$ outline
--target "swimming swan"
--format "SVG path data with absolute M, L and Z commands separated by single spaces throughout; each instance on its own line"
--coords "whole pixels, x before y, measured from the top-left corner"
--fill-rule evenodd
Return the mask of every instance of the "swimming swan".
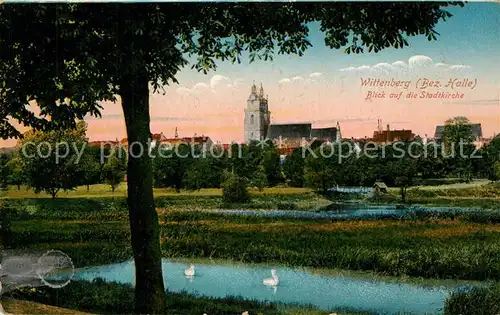
M 184 270 L 184 275 L 187 276 L 194 276 L 195 274 L 195 267 L 192 263 L 190 266 L 190 268 Z
M 267 278 L 263 280 L 263 284 L 269 286 L 277 286 L 279 284 L 279 280 L 277 276 L 276 275 L 276 270 L 274 269 L 271 270 L 272 276 L 271 278 Z

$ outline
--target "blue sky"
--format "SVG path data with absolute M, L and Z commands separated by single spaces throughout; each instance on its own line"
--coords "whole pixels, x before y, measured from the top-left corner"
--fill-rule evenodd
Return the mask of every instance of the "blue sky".
M 266 79 L 275 80 L 277 76 L 292 76 L 312 70 L 330 70 L 335 71 L 341 68 L 401 60 L 406 60 L 413 55 L 425 55 L 430 57 L 436 62 L 445 62 L 451 64 L 464 64 L 469 65 L 484 76 L 497 77 L 500 69 L 500 3 L 482 2 L 467 3 L 464 7 L 450 7 L 446 9 L 454 15 L 446 22 L 440 21 L 435 30 L 441 34 L 436 41 L 428 41 L 425 36 L 410 37 L 408 41 L 410 46 L 403 49 L 389 48 L 377 53 L 369 53 L 345 55 L 343 49 L 336 50 L 325 47 L 323 34 L 319 31 L 317 25 L 310 25 L 310 40 L 313 46 L 302 57 L 287 55 L 276 55 L 273 62 L 265 61 L 256 61 L 252 64 L 248 64 L 248 58 L 242 58 L 242 64 L 233 65 L 229 62 L 219 62 L 217 72 L 233 77 L 256 73 L 262 74 Z M 177 76 L 186 85 L 199 81 L 204 75 L 193 70 L 185 69 Z
M 421 136 L 434 134 L 435 126 L 454 116 L 466 116 L 476 123 L 482 123 L 484 135 L 488 137 L 500 132 L 500 3 L 484 2 L 471 2 L 462 7 L 452 7 L 446 8 L 454 15 L 449 19 L 438 23 L 436 30 L 441 34 L 436 41 L 428 41 L 425 36 L 407 38 L 410 46 L 402 49 L 389 48 L 377 53 L 367 53 L 346 55 L 343 49 L 336 50 L 325 47 L 323 35 L 315 24 L 310 26 L 310 40 L 313 46 L 301 57 L 293 55 L 275 55 L 273 61 L 257 61 L 249 65 L 247 57 L 242 58 L 242 64 L 233 64 L 229 62 L 218 62 L 217 71 L 211 71 L 206 75 L 186 67 L 177 74 L 178 83 L 165 87 L 166 95 L 156 94 L 150 96 L 151 130 L 155 133 L 162 132 L 171 137 L 178 126 L 180 137 L 204 134 L 222 142 L 241 141 L 243 137 L 243 116 L 253 79 L 258 85 L 261 81 L 268 95 L 272 123 L 283 123 L 309 121 L 318 127 L 327 127 L 340 121 L 343 137 L 369 137 L 377 127 L 378 118 L 398 129 L 410 129 Z M 465 77 L 478 80 L 476 90 L 464 90 L 465 97 L 459 100 L 427 99 L 417 100 L 365 99 L 368 89 L 360 87 L 360 78 L 383 76 L 378 65 L 389 66 L 397 61 L 412 71 L 406 79 L 415 81 L 422 76 L 445 81 L 451 77 Z M 126 133 L 121 104 L 105 104 L 102 120 L 88 120 L 90 139 L 95 140 L 106 140 L 125 137 Z M 8 143 L 0 140 L 0 146 Z M 14 145 L 13 139 L 7 144 Z M 392 72 L 388 75 L 399 75 Z

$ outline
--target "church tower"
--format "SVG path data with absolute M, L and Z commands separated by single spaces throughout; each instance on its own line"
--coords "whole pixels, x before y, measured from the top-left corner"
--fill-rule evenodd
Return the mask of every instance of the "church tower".
M 264 96 L 264 90 L 261 83 L 259 92 L 254 83 L 251 88 L 251 92 L 247 101 L 247 108 L 245 109 L 244 130 L 244 137 L 245 143 L 249 143 L 252 140 L 265 140 L 267 137 L 267 133 L 270 122 L 270 113 L 268 109 L 268 98 Z

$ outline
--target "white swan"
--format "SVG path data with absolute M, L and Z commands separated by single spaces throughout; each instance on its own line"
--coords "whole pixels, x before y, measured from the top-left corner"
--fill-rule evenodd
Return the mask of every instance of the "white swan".
M 190 266 L 190 268 L 184 270 L 184 275 L 187 276 L 191 276 L 191 277 L 195 275 L 195 267 L 192 263 Z
M 249 315 L 248 311 L 246 311 L 241 314 L 242 315 Z
M 271 270 L 272 276 L 271 278 L 267 278 L 263 280 L 263 284 L 269 286 L 277 286 L 279 284 L 279 280 L 277 276 L 276 275 L 276 270 L 274 269 Z

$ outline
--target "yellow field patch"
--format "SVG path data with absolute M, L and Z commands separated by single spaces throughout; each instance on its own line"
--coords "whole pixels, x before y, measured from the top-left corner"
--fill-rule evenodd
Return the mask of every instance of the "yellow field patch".
M 198 225 L 207 225 L 231 231 L 256 231 L 279 230 L 286 230 L 288 231 L 298 229 L 302 230 L 306 229 L 316 231 L 351 231 L 363 229 L 380 229 L 394 227 L 407 227 L 411 226 L 415 227 L 429 224 L 429 222 L 423 221 L 412 222 L 396 221 L 375 221 L 371 220 L 361 221 L 343 221 L 327 223 L 293 222 L 283 222 L 261 223 L 232 223 L 222 222 L 215 220 L 199 220 L 195 222 Z M 437 225 L 456 225 L 461 223 L 459 221 L 445 220 L 434 223 Z M 171 225 L 188 224 L 185 222 L 166 222 L 162 221 L 160 225 Z
M 459 224 L 452 226 L 436 227 L 431 229 L 416 231 L 405 232 L 404 235 L 411 236 L 423 236 L 431 238 L 444 238 L 462 236 L 471 235 L 475 233 L 482 232 L 500 232 L 500 226 L 494 225 L 487 226 L 476 224 Z
M 2 301 L 5 311 L 11 314 L 40 314 L 63 315 L 89 315 L 92 313 L 87 313 L 68 309 L 27 301 L 18 300 L 10 299 L 6 299 Z

